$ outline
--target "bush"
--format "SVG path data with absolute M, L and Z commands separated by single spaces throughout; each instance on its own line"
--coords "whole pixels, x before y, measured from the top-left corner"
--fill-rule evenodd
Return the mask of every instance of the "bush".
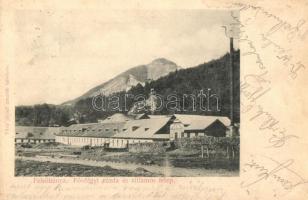
M 32 148 L 32 145 L 28 143 L 24 143 L 26 144 L 21 144 L 21 147 L 26 148 Z
M 82 147 L 82 150 L 88 150 L 93 148 L 89 145 L 86 145 Z
M 204 152 L 203 152 L 208 158 L 210 155 L 219 156 L 223 156 L 235 158 L 235 157 L 239 157 L 239 152 L 240 138 L 238 137 L 220 137 L 206 136 L 202 136 L 204 137 L 188 138 L 181 138 L 175 141 L 175 144 L 176 148 L 184 150 L 189 150 L 201 152 L 203 147 Z
M 129 152 L 140 153 L 161 153 L 165 152 L 168 147 L 165 143 L 159 142 L 155 142 L 151 143 L 141 143 L 129 144 Z
M 73 155 L 81 155 L 81 152 L 79 151 L 75 151 L 74 150 Z

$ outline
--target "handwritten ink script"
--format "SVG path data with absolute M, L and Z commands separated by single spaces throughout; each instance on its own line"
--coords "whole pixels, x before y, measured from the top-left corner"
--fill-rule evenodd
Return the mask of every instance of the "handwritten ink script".
M 308 24 L 305 19 L 299 19 L 297 23 L 293 25 L 273 14 L 267 11 L 262 7 L 239 3 L 233 4 L 240 9 L 241 20 L 238 15 L 231 14 L 235 22 L 230 26 L 239 26 L 238 38 L 241 46 L 248 50 L 242 53 L 243 57 L 249 56 L 254 58 L 258 67 L 263 70 L 266 69 L 266 64 L 263 58 L 268 57 L 269 53 L 275 59 L 276 63 L 280 63 L 284 70 L 287 69 L 290 78 L 294 80 L 296 79 L 302 70 L 306 69 L 306 63 L 304 63 L 298 55 L 297 49 L 300 44 L 304 45 L 308 35 Z M 267 68 L 272 68 L 278 66 L 269 66 Z M 262 22 L 262 26 L 257 26 Z
M 243 170 L 244 176 L 248 173 L 249 174 L 248 178 L 241 182 L 241 188 L 250 188 L 258 184 L 266 182 L 275 184 L 276 188 L 275 189 L 276 192 L 280 191 L 280 196 L 296 188 L 304 185 L 307 187 L 308 180 L 292 169 L 292 165 L 296 162 L 292 159 L 280 161 L 269 157 L 261 156 L 251 156 L 250 160 L 244 164 Z
M 267 195 L 273 195 L 274 198 L 286 195 L 295 190 L 301 187 L 308 187 L 308 181 L 307 177 L 295 169 L 303 162 L 292 157 L 284 156 L 282 153 L 289 150 L 287 144 L 297 144 L 302 138 L 299 134 L 291 130 L 290 126 L 285 124 L 278 114 L 271 111 L 271 106 L 276 107 L 275 103 L 270 105 L 268 101 L 272 95 L 279 93 L 277 85 L 281 85 L 281 81 L 285 81 L 286 91 L 295 89 L 296 84 L 300 84 L 300 80 L 304 79 L 304 73 L 307 67 L 306 60 L 302 50 L 305 46 L 308 36 L 308 22 L 299 16 L 291 22 L 286 19 L 271 12 L 264 7 L 240 3 L 235 3 L 234 6 L 240 10 L 239 16 L 235 11 L 230 13 L 235 22 L 230 25 L 233 30 L 238 31 L 235 36 L 238 40 L 241 52 L 241 81 L 240 86 L 241 98 L 240 102 L 241 106 L 241 117 L 246 119 L 257 127 L 253 136 L 257 136 L 260 134 L 265 137 L 265 143 L 259 144 L 260 150 L 267 152 L 269 156 L 259 156 L 254 152 L 250 152 L 251 156 L 242 166 L 241 181 L 241 188 L 245 190 L 248 195 L 256 195 L 255 197 L 260 199 L 260 188 L 267 188 L 262 193 L 266 194 L 264 198 L 271 198 Z M 279 152 L 280 156 L 274 157 Z
M 294 25 L 291 24 L 261 7 L 239 3 L 234 4 L 239 9 L 241 18 L 235 13 L 231 11 L 231 15 L 234 21 L 230 26 L 241 47 L 241 57 L 244 59 L 255 60 L 249 68 L 254 68 L 253 73 L 249 74 L 245 74 L 240 86 L 241 92 L 241 113 L 245 115 L 249 115 L 249 121 L 260 123 L 259 127 L 259 131 L 266 131 L 270 132 L 267 147 L 275 147 L 273 148 L 283 147 L 287 141 L 298 139 L 298 135 L 289 134 L 287 129 L 281 124 L 279 119 L 262 105 L 258 101 L 267 95 L 271 94 L 273 84 L 278 84 L 272 82 L 271 78 L 277 73 L 277 67 L 279 71 L 287 69 L 288 73 L 288 77 L 294 80 L 298 77 L 299 73 L 307 67 L 294 53 L 296 49 L 292 48 L 297 46 L 295 41 L 304 41 L 308 35 L 308 28 L 305 20 L 301 19 Z M 282 39 L 275 41 L 277 36 Z M 258 26 L 262 21 L 262 27 Z M 282 65 L 277 65 L 277 63 Z
M 259 131 L 269 131 L 270 133 L 268 140 L 269 144 L 268 147 L 273 147 L 275 148 L 282 147 L 291 139 L 298 139 L 299 137 L 293 134 L 288 134 L 286 128 L 281 125 L 279 120 L 268 111 L 265 110 L 262 105 L 258 104 L 257 101 L 265 95 L 271 91 L 271 81 L 266 78 L 268 71 L 266 71 L 259 74 L 248 74 L 244 76 L 243 80 L 240 85 L 241 97 L 241 113 L 246 115 L 249 119 L 250 122 L 254 122 L 259 123 Z

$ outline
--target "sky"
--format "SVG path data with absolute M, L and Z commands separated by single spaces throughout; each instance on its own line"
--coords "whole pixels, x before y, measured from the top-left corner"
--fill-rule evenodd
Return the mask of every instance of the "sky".
M 137 65 L 146 64 L 157 58 L 165 58 L 174 62 L 183 68 L 192 67 L 219 57 L 229 51 L 229 40 L 226 36 L 222 26 L 232 24 L 231 11 L 191 10 L 101 10 L 93 11 L 67 10 L 57 11 L 21 10 L 16 12 L 15 19 L 15 56 L 16 60 L 15 75 L 15 105 L 30 105 L 44 103 L 59 104 L 77 97 L 94 87 Z

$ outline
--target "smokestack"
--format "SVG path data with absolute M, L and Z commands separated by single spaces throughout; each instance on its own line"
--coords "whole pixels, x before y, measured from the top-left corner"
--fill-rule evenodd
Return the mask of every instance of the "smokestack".
M 233 37 L 230 37 L 230 68 L 229 72 L 230 76 L 230 114 L 231 126 L 235 125 L 234 124 L 234 74 L 233 57 L 234 52 L 233 45 Z

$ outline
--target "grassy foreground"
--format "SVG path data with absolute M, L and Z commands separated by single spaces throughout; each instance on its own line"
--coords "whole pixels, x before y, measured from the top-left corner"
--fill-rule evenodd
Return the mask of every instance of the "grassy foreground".
M 148 171 L 142 168 L 138 168 L 133 171 L 125 170 L 115 169 L 107 165 L 103 167 L 98 167 L 75 164 L 56 163 L 50 162 L 44 162 L 24 160 L 16 159 L 15 162 L 15 176 L 66 176 L 70 177 L 74 176 L 85 177 L 105 176 L 116 177 L 121 177 L 125 176 L 128 177 L 143 176 L 148 177 L 159 176 L 159 175 Z

